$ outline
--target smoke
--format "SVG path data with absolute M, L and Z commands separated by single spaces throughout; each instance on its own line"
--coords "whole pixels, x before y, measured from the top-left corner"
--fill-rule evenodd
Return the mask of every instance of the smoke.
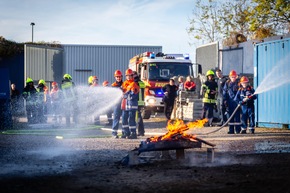
M 288 55 L 287 55 L 276 64 L 273 68 L 265 77 L 257 88 L 255 92 L 255 94 L 257 94 L 262 93 L 289 83 L 290 83 L 290 66 L 289 62 L 290 56 Z
M 225 153 L 219 154 L 215 154 L 213 159 L 208 157 L 205 152 L 193 152 L 195 153 L 190 153 L 188 157 L 184 163 L 184 165 L 190 166 L 203 167 L 207 167 L 226 166 L 235 165 L 239 164 L 244 165 L 250 165 L 259 162 L 254 156 L 249 155 L 235 154 L 237 155 L 231 154 L 223 154 Z
M 57 146 L 55 147 L 41 147 L 37 149 L 30 150 L 15 154 L 15 155 L 6 154 L 6 162 L 1 163 L 2 168 L 0 171 L 0 175 L 12 175 L 31 176 L 52 174 L 63 173 L 71 171 L 74 168 L 71 164 L 70 160 L 75 159 L 76 152 L 72 148 L 66 147 L 61 147 Z

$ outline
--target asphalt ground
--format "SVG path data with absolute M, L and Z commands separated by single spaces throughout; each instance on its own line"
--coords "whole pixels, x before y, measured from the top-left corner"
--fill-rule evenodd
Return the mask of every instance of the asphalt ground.
M 186 133 L 192 134 L 211 143 L 218 144 L 215 148 L 219 151 L 235 151 L 268 152 L 290 152 L 290 129 L 265 128 L 256 128 L 255 134 L 237 134 L 231 135 L 227 134 L 228 126 L 217 130 L 221 127 L 203 127 L 196 129 L 189 129 Z M 48 136 L 52 138 L 61 139 L 95 138 L 102 138 L 106 139 L 111 138 L 111 126 L 108 124 L 106 116 L 100 116 L 100 124 L 96 125 L 85 119 L 81 119 L 78 125 L 72 123 L 70 127 L 68 127 L 63 123 L 55 123 L 52 119 L 52 117 L 48 117 L 46 124 L 27 124 L 25 117 L 20 117 L 15 125 L 14 129 L 2 130 L 0 135 L 13 135 Z M 142 141 L 149 137 L 164 135 L 167 131 L 167 121 L 162 113 L 153 115 L 150 119 L 144 119 L 145 135 L 135 140 L 130 140 L 137 145 Z M 233 143 L 236 141 L 259 141 L 258 145 L 247 145 L 243 148 L 237 149 L 226 148 L 227 144 Z M 282 140 L 279 142 L 273 144 L 269 142 L 273 138 Z M 118 133 L 119 137 L 121 134 L 121 120 L 120 123 Z M 210 134 L 206 134 L 216 130 L 218 131 Z M 223 144 L 221 142 L 223 141 L 227 141 Z
M 158 136 L 167 132 L 167 122 L 162 113 L 148 120 L 144 120 L 145 130 L 145 135 L 136 139 L 111 139 L 111 130 L 107 123 L 105 118 L 101 118 L 101 124 L 96 125 L 82 121 L 78 124 L 67 127 L 63 124 L 55 124 L 49 116 L 47 124 L 27 124 L 24 118 L 20 118 L 14 129 L 2 130 L 0 134 L 0 182 L 1 192 L 22 192 L 61 192 L 95 192 L 210 192 L 289 192 L 288 186 L 289 182 L 290 138 L 290 130 L 269 128 L 257 128 L 255 134 L 237 134 L 231 135 L 227 134 L 228 128 L 226 127 L 214 133 L 206 135 L 219 127 L 204 127 L 193 130 L 188 130 L 188 133 L 195 134 L 200 138 L 215 145 L 214 149 L 214 161 L 207 163 L 207 153 L 208 145 L 203 144 L 201 148 L 185 149 L 185 160 L 175 160 L 175 150 L 169 151 L 170 156 L 174 159 L 164 159 L 163 153 L 157 152 L 147 152 L 141 153 L 139 159 L 140 165 L 132 167 L 121 164 L 125 157 L 143 141 L 152 136 Z

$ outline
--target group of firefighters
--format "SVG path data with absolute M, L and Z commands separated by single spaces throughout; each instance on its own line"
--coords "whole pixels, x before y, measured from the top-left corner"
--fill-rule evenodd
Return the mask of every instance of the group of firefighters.
M 207 79 L 202 86 L 200 94 L 203 96 L 203 102 L 204 104 L 203 109 L 202 118 L 206 118 L 206 112 L 209 126 L 212 126 L 213 117 L 213 113 L 214 109 L 219 108 L 221 113 L 221 120 L 220 125 L 227 123 L 227 118 L 226 114 L 231 115 L 234 113 L 233 118 L 228 122 L 229 128 L 228 134 L 245 134 L 247 130 L 249 120 L 249 132 L 254 134 L 255 128 L 254 100 L 257 98 L 255 94 L 254 96 L 255 91 L 252 86 L 249 85 L 249 80 L 246 76 L 242 76 L 238 81 L 238 76 L 235 70 L 230 71 L 228 80 L 223 76 L 220 70 L 216 71 L 217 79 L 217 83 L 214 79 L 215 75 L 214 71 L 210 70 L 206 72 Z M 237 107 L 240 106 L 241 108 Z
M 64 74 L 60 90 L 57 82 L 52 82 L 52 88 L 50 92 L 46 84 L 46 83 L 43 79 L 39 80 L 38 84 L 35 88 L 33 79 L 28 77 L 26 81 L 26 85 L 23 90 L 22 95 L 26 102 L 26 109 L 27 119 L 28 123 L 45 123 L 47 120 L 45 113 L 47 110 L 46 104 L 49 98 L 51 102 L 51 105 L 53 113 L 53 119 L 61 122 L 61 117 L 62 113 L 66 118 L 67 125 L 70 125 L 70 112 L 69 108 L 77 106 L 72 104 L 75 102 L 76 95 L 73 88 L 74 84 L 72 81 L 72 77 L 68 74 Z M 77 124 L 77 118 L 76 113 L 73 113 L 73 119 Z M 65 107 L 66 111 L 61 112 L 61 107 Z M 63 96 L 65 100 L 61 100 Z
M 22 94 L 26 102 L 26 110 L 28 123 L 42 123 L 46 122 L 45 109 L 47 100 L 47 96 L 49 96 L 50 101 L 53 114 L 53 120 L 60 122 L 65 115 L 66 125 L 70 127 L 70 120 L 71 114 L 74 123 L 78 124 L 78 115 L 79 111 L 77 103 L 77 93 L 71 75 L 67 74 L 64 74 L 60 88 L 57 82 L 52 82 L 52 88 L 50 92 L 43 79 L 39 80 L 37 87 L 35 88 L 32 78 L 27 78 L 25 87 Z M 109 123 L 112 127 L 112 134 L 113 138 L 118 138 L 118 130 L 120 118 L 122 117 L 122 133 L 121 138 L 136 139 L 138 135 L 143 137 L 145 132 L 144 129 L 143 120 L 141 116 L 141 108 L 145 105 L 143 96 L 145 85 L 140 79 L 137 72 L 127 69 L 125 73 L 126 79 L 123 83 L 123 76 L 121 70 L 116 70 L 114 74 L 115 82 L 111 84 L 111 88 L 121 89 L 123 94 L 117 105 L 114 106 L 112 110 L 109 110 L 107 114 Z M 88 79 L 89 87 L 98 87 L 98 80 L 97 76 L 90 76 Z M 109 86 L 109 82 L 104 80 L 103 85 L 104 87 Z M 112 112 L 113 114 L 113 120 L 112 117 Z
M 222 118 L 218 124 L 220 126 L 227 124 L 227 119 L 234 113 L 233 117 L 228 121 L 229 129 L 228 134 L 245 134 L 248 126 L 250 134 L 255 132 L 255 126 L 254 101 L 256 98 L 255 91 L 249 83 L 249 79 L 245 76 L 242 76 L 238 81 L 238 76 L 235 70 L 230 71 L 229 75 L 229 79 L 223 76 L 221 70 L 217 69 L 216 73 L 212 70 L 208 70 L 206 74 L 206 81 L 202 84 L 199 95 L 202 96 L 203 107 L 200 119 L 208 118 L 208 126 L 213 126 L 214 110 L 220 113 L 219 117 Z M 174 78 L 170 79 L 168 84 L 163 87 L 164 96 L 163 100 L 164 104 L 164 112 L 167 119 L 170 120 L 174 107 L 174 102 L 180 91 L 186 91 L 188 92 L 195 91 L 196 85 L 191 79 L 187 77 L 187 81 L 183 83 L 183 77 L 178 77 L 178 83 L 176 86 Z M 190 85 L 190 89 L 186 87 L 186 85 Z M 217 77 L 215 79 L 215 73 Z

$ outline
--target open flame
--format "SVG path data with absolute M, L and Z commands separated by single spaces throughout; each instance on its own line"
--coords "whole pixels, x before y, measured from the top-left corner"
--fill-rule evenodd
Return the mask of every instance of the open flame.
M 166 140 L 178 140 L 183 139 L 192 141 L 196 141 L 196 136 L 194 135 L 185 133 L 186 130 L 193 129 L 202 128 L 204 125 L 208 120 L 207 119 L 197 120 L 193 122 L 189 122 L 185 124 L 183 120 L 178 119 L 174 121 L 169 120 L 167 126 L 168 132 L 165 134 L 161 136 L 155 136 L 147 139 L 147 142 L 156 142 Z

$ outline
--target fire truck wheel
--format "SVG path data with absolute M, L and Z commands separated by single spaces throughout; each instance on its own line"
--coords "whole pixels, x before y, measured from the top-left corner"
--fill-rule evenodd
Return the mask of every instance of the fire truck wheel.
M 149 110 L 144 110 L 143 109 L 142 114 L 143 119 L 149 119 L 151 115 L 151 111 Z

